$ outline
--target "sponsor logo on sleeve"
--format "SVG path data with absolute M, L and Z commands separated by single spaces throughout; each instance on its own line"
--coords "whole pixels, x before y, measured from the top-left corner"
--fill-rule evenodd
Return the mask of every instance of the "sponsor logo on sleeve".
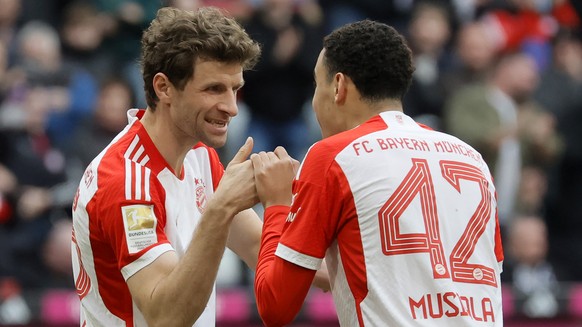
M 122 207 L 123 221 L 124 223 L 128 250 L 130 254 L 136 253 L 155 243 L 158 241 L 156 231 L 157 220 L 154 213 L 153 205 L 131 205 Z

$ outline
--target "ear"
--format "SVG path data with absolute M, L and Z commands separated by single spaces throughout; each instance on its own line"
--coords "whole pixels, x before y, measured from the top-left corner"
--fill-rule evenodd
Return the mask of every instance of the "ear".
M 162 102 L 167 102 L 171 96 L 172 92 L 172 84 L 167 76 L 163 73 L 159 72 L 154 76 L 153 81 L 153 87 L 157 97 Z
M 334 99 L 335 103 L 339 105 L 343 105 L 346 101 L 348 89 L 348 81 L 347 76 L 342 73 L 336 73 L 334 77 L 335 91 Z

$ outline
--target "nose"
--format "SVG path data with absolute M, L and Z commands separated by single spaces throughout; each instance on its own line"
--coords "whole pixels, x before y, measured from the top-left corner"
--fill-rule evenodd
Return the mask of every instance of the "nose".
M 235 117 L 238 113 L 238 109 L 236 92 L 227 92 L 222 102 L 221 103 L 220 109 L 225 112 L 231 117 Z

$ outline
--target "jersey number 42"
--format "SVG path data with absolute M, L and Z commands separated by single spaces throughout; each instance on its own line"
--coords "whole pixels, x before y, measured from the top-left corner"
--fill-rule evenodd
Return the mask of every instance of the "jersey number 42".
M 464 180 L 476 183 L 480 190 L 481 198 L 464 231 L 450 254 L 449 264 L 446 260 L 439 230 L 439 222 L 433 178 L 426 159 L 412 159 L 412 167 L 396 190 L 383 206 L 378 214 L 383 252 L 386 256 L 416 253 L 429 253 L 434 279 L 449 278 L 456 282 L 483 284 L 497 287 L 496 273 L 494 269 L 485 265 L 468 263 L 469 258 L 473 255 L 477 242 L 486 230 L 486 226 L 492 215 L 492 193 L 489 189 L 489 182 L 477 167 L 461 162 L 444 160 L 439 162 L 442 177 L 460 193 L 460 181 Z M 420 201 L 425 229 L 425 233 L 401 233 L 399 221 L 403 213 L 417 195 L 420 195 Z

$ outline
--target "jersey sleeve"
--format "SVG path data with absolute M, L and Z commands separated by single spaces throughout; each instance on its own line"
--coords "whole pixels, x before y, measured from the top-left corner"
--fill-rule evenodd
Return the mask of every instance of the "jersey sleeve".
M 266 209 L 258 263 L 255 276 L 255 294 L 258 310 L 265 326 L 284 326 L 292 321 L 299 311 L 306 296 L 315 275 L 314 270 L 304 268 L 274 255 L 283 227 L 289 212 L 289 206 L 273 206 Z
M 157 178 L 151 175 L 146 167 L 131 163 L 131 177 L 124 176 L 112 179 L 102 184 L 99 191 L 100 195 L 95 203 L 98 228 L 96 230 L 101 231 L 101 239 L 110 246 L 111 254 L 116 258 L 117 266 L 126 280 L 138 271 L 152 262 L 163 253 L 173 249 L 168 240 L 164 231 L 166 220 L 164 201 L 165 194 L 161 185 L 157 184 Z M 135 178 L 140 175 L 144 178 Z
M 306 157 L 302 166 L 298 177 L 293 186 L 294 200 L 281 237 L 276 253 L 279 257 L 303 267 L 314 270 L 319 269 L 328 247 L 335 238 L 338 224 L 342 221 L 342 210 L 346 189 L 341 186 L 345 184 L 341 170 L 335 161 L 329 158 L 329 154 L 324 154 L 325 150 L 312 148 Z

